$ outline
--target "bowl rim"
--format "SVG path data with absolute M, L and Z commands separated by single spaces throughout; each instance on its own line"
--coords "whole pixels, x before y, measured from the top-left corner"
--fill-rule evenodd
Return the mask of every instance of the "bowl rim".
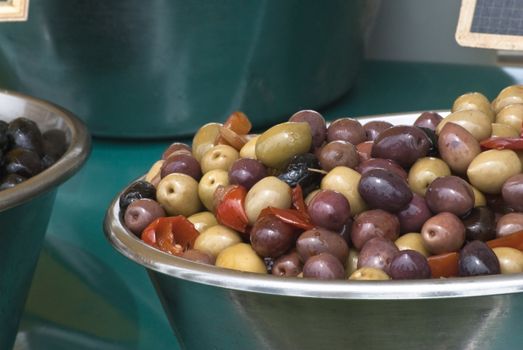
M 21 93 L 8 90 L 0 90 L 0 95 L 2 95 L 18 99 L 30 104 L 37 105 L 47 110 L 61 119 L 67 127 L 70 134 L 70 142 L 68 148 L 59 160 L 51 166 L 40 173 L 11 188 L 0 191 L 0 211 L 4 211 L 24 203 L 39 195 L 44 193 L 69 179 L 86 161 L 91 151 L 91 137 L 87 127 L 80 119 L 71 112 L 62 107 L 51 102 Z
M 119 206 L 119 197 L 125 188 L 112 200 L 104 219 L 104 231 L 106 237 L 116 250 L 128 258 L 148 269 L 176 278 L 207 285 L 241 291 L 284 296 L 330 299 L 365 300 L 404 300 L 473 297 L 519 293 L 523 292 L 523 274 L 482 276 L 416 280 L 362 281 L 344 280 L 326 281 L 288 277 L 284 278 L 270 275 L 242 272 L 194 262 L 168 254 L 148 245 L 142 241 L 122 224 Z M 395 113 L 357 118 L 361 122 L 376 120 L 399 121 L 417 116 L 423 112 L 411 112 L 407 113 Z M 434 110 L 443 115 L 449 114 L 449 110 Z

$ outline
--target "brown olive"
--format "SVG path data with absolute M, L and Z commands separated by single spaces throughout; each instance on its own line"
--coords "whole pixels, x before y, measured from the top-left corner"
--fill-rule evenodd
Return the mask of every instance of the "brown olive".
M 371 153 L 372 155 L 372 150 L 374 143 L 373 141 L 366 141 L 356 145 L 356 150 L 358 154 L 360 163 L 372 158 Z
M 348 246 L 344 239 L 338 234 L 328 230 L 320 228 L 315 228 L 304 232 L 299 236 L 296 242 L 296 249 L 303 261 L 307 261 L 312 256 L 325 252 L 329 253 L 338 258 L 341 263 L 345 264 L 349 251 Z
M 421 231 L 424 247 L 433 254 L 440 254 L 447 253 L 459 250 L 465 241 L 465 227 L 459 218 L 454 214 L 446 212 L 442 212 L 427 220 L 423 226 Z
M 479 143 L 466 129 L 459 125 L 454 123 L 448 123 L 441 129 L 438 140 L 438 147 L 441 158 L 445 161 L 452 171 L 458 174 L 465 174 L 468 167 L 472 160 L 482 151 Z
M 166 216 L 165 210 L 163 208 L 157 201 L 146 198 L 133 200 L 125 210 L 124 221 L 127 228 L 136 235 L 140 235 L 147 225 L 157 218 Z
M 336 140 L 329 143 L 325 145 L 319 150 L 318 157 L 319 162 L 321 166 L 325 171 L 329 171 L 338 166 L 345 166 L 351 168 L 355 168 L 359 162 L 359 158 L 358 154 L 354 145 L 346 141 Z
M 409 167 L 419 158 L 426 156 L 431 146 L 431 142 L 425 133 L 419 127 L 401 125 L 392 127 L 383 131 L 374 142 L 372 149 L 372 157 L 381 158 L 392 159 L 405 168 Z
M 502 186 L 501 194 L 505 203 L 515 210 L 518 211 L 523 211 L 523 174 L 516 174 L 507 179 Z
M 428 187 L 425 195 L 425 199 L 428 206 L 433 213 L 450 212 L 458 216 L 462 216 L 468 213 L 474 206 L 474 193 L 470 185 L 466 181 L 459 177 L 451 175 L 452 176 L 445 176 L 435 179 Z
M 187 154 L 192 155 L 192 152 L 191 147 L 184 143 L 177 142 L 173 142 L 163 153 L 161 159 L 164 160 L 168 159 L 171 156 L 177 154 Z
M 332 255 L 328 253 L 321 253 L 308 258 L 303 267 L 303 278 L 313 278 L 322 280 L 341 279 L 345 279 L 345 271 L 343 265 L 337 258 Z
M 355 145 L 360 143 L 366 141 L 367 137 L 364 128 L 358 120 L 350 118 L 341 118 L 332 122 L 329 126 L 327 130 L 327 142 L 339 140 L 347 141 Z
M 274 261 L 271 272 L 273 275 L 290 277 L 297 276 L 302 272 L 303 268 L 303 264 L 299 255 L 296 251 L 293 250 L 289 253 L 281 256 Z
M 437 126 L 441 121 L 443 118 L 441 115 L 435 112 L 424 112 L 414 121 L 413 125 L 418 127 L 425 128 L 435 131 Z
M 268 257 L 275 258 L 280 256 L 291 248 L 294 244 L 297 237 L 293 226 L 287 223 L 286 223 L 272 215 L 267 215 L 257 220 L 252 228 L 250 232 L 250 241 L 251 245 L 258 255 L 262 257 Z
M 496 236 L 499 237 L 506 236 L 523 230 L 523 213 L 516 212 L 512 213 L 508 213 L 500 217 L 497 222 L 496 227 Z
M 397 247 L 391 240 L 381 237 L 375 237 L 365 243 L 360 252 L 357 265 L 358 269 L 365 267 L 370 267 L 380 269 L 388 274 L 390 264 L 395 256 L 399 253 L 399 249 Z
M 400 231 L 399 219 L 394 215 L 386 211 L 379 209 L 364 211 L 356 217 L 352 225 L 351 236 L 351 240 L 355 248 L 361 249 L 367 241 L 375 237 L 382 237 L 393 241 L 398 238 Z
M 393 126 L 394 125 L 390 123 L 385 121 L 370 121 L 363 125 L 363 127 L 366 133 L 367 139 L 367 141 L 374 141 L 382 131 L 389 128 Z
M 196 249 L 189 249 L 183 253 L 181 257 L 182 257 L 189 260 L 201 263 L 210 265 L 214 265 L 216 260 L 214 256 L 206 252 L 201 251 Z

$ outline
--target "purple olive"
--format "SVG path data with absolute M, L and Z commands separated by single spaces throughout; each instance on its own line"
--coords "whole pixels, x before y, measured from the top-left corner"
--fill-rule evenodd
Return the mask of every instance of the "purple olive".
M 409 204 L 412 199 L 413 195 L 405 179 L 390 171 L 379 169 L 373 169 L 362 175 L 358 187 L 358 191 L 362 198 L 371 208 L 382 209 L 394 213 L 403 210 Z
M 390 264 L 394 258 L 399 253 L 399 249 L 391 240 L 380 237 L 376 237 L 367 241 L 362 248 L 359 254 L 358 259 L 357 268 L 367 267 L 371 267 L 383 270 L 388 274 Z
M 342 263 L 334 256 L 328 253 L 320 253 L 320 254 L 310 257 L 305 263 L 303 267 L 303 278 L 312 278 L 324 280 L 341 279 L 345 279 L 345 271 Z
M 420 253 L 414 250 L 410 250 L 406 249 L 399 252 L 392 260 L 388 270 L 389 276 L 393 279 L 427 279 L 431 277 L 431 270 L 426 257 Z
M 320 190 L 312 199 L 308 206 L 308 212 L 313 223 L 317 226 L 333 231 L 340 231 L 349 219 L 350 219 L 351 215 L 350 205 L 345 196 L 338 192 L 331 190 Z
M 491 248 L 485 243 L 481 241 L 472 241 L 464 246 L 459 255 L 458 266 L 459 276 L 473 276 L 497 274 L 500 274 L 500 267 L 498 258 Z
M 396 214 L 399 220 L 400 224 L 400 232 L 403 233 L 416 232 L 420 232 L 423 225 L 428 219 L 432 217 L 432 214 L 426 203 L 425 198 L 415 193 L 414 192 L 411 202 L 402 210 Z

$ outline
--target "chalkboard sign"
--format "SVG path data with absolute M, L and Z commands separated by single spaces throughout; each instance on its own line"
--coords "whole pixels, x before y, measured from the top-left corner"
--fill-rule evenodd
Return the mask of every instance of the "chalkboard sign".
M 5 21 L 23 21 L 27 20 L 29 0 L 0 0 L 0 22 Z
M 458 24 L 456 32 L 456 40 L 460 45 L 465 46 L 509 50 L 523 50 L 523 0 L 463 0 L 462 2 Z

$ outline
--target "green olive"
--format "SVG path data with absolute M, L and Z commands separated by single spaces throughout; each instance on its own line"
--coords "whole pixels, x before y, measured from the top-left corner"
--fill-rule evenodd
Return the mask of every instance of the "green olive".
M 478 92 L 472 92 L 461 95 L 454 102 L 452 108 L 452 112 L 464 110 L 478 110 L 488 115 L 491 121 L 494 121 L 495 115 L 491 107 L 491 104 L 487 97 L 482 94 Z
M 359 182 L 361 178 L 361 174 L 350 168 L 342 166 L 339 166 L 334 168 L 325 175 L 321 182 L 320 188 L 323 190 L 327 189 L 336 191 L 342 194 L 349 201 L 352 217 L 362 212 L 367 209 L 367 205 L 359 194 L 358 189 Z
M 506 106 L 514 104 L 519 104 L 523 103 L 523 85 L 513 85 L 505 88 L 499 93 L 492 103 L 492 107 L 495 113 L 497 113 Z
M 424 197 L 428 187 L 436 178 L 450 175 L 451 171 L 448 165 L 442 159 L 431 157 L 425 157 L 417 160 L 410 169 L 408 175 L 408 182 L 412 191 Z
M 259 135 L 255 135 L 257 136 L 252 137 L 240 150 L 239 154 L 241 158 L 245 158 L 256 159 L 256 150 L 255 152 L 256 143 L 259 137 Z
M 210 211 L 214 211 L 214 194 L 216 190 L 219 186 L 225 186 L 229 185 L 229 180 L 228 171 L 220 169 L 216 169 L 208 172 L 204 174 L 200 180 L 198 187 L 198 194 L 201 201 L 205 207 Z
M 211 212 L 207 211 L 203 211 L 205 212 L 200 212 L 192 215 L 187 218 L 195 227 L 197 231 L 201 233 L 207 229 L 208 228 L 217 225 L 218 223 L 215 216 Z
M 273 176 L 268 176 L 257 182 L 248 192 L 245 199 L 245 211 L 251 225 L 253 225 L 263 209 L 269 206 L 279 208 L 290 208 L 292 203 L 291 190 L 288 184 Z
M 157 160 L 151 167 L 145 177 L 145 181 L 146 181 L 152 184 L 156 187 L 160 181 L 161 179 L 161 168 L 164 162 L 164 160 Z
M 245 272 L 249 272 L 266 274 L 267 270 L 263 260 L 258 256 L 250 244 L 244 243 L 238 243 L 225 249 L 219 253 L 216 259 L 215 265 L 219 267 L 231 269 Z
M 509 247 L 497 247 L 492 249 L 497 257 L 500 265 L 501 273 L 504 274 L 520 273 L 523 272 L 523 252 L 517 249 Z
M 291 158 L 296 155 L 306 153 L 311 149 L 312 139 L 311 129 L 308 123 L 304 122 L 285 122 L 272 127 L 259 136 L 255 146 L 256 158 L 268 167 L 280 169 L 285 167 Z
M 168 215 L 172 216 L 179 215 L 189 216 L 200 211 L 201 207 L 201 203 L 198 194 L 198 182 L 190 176 L 180 173 L 172 173 L 163 178 L 158 184 L 156 194 L 157 200 L 164 208 Z
M 221 144 L 215 146 L 211 148 L 202 156 L 200 164 L 201 164 L 202 173 L 204 174 L 212 170 L 219 169 L 228 171 L 233 163 L 239 158 L 239 154 L 237 150 L 230 146 Z
M 492 123 L 492 132 L 491 137 L 519 137 L 519 132 L 512 126 L 508 124 L 496 123 Z
M 202 251 L 217 257 L 220 252 L 226 248 L 236 244 L 242 241 L 240 235 L 235 231 L 225 226 L 221 225 L 215 225 L 208 228 L 199 235 L 196 239 L 194 245 L 194 249 Z
M 349 278 L 351 280 L 389 280 L 391 279 L 383 270 L 371 267 L 362 267 L 351 274 Z
M 521 172 L 522 166 L 517 154 L 511 150 L 489 150 L 481 153 L 473 159 L 467 170 L 467 175 L 470 183 L 480 191 L 484 193 L 493 194 L 499 194 L 503 184 L 508 178 Z
M 491 136 L 492 130 L 490 117 L 486 114 L 480 111 L 476 110 L 462 110 L 450 114 L 441 121 L 436 128 L 436 134 L 439 135 L 441 131 L 445 124 L 450 122 L 455 123 L 461 126 L 471 133 L 476 140 L 481 141 Z
M 522 128 L 523 118 L 523 104 L 515 104 L 511 105 L 507 105 L 497 113 L 496 118 L 496 123 L 504 124 L 512 126 L 518 133 L 518 137 Z
M 354 272 L 357 270 L 357 265 L 359 254 L 358 250 L 351 248 L 350 247 L 348 256 L 345 265 L 346 277 L 349 278 L 352 274 Z
M 204 154 L 210 149 L 216 145 L 216 142 L 220 134 L 220 127 L 223 125 L 219 123 L 208 123 L 199 128 L 193 138 L 192 145 L 192 153 L 195 158 L 200 162 Z
M 413 233 L 408 233 L 404 234 L 394 241 L 399 250 L 414 250 L 420 253 L 426 257 L 430 256 L 430 252 L 427 250 L 423 244 L 423 240 L 421 234 L 412 232 Z
M 486 198 L 484 194 L 476 188 L 474 186 L 470 185 L 474 193 L 474 207 L 478 207 L 485 206 L 487 205 Z

